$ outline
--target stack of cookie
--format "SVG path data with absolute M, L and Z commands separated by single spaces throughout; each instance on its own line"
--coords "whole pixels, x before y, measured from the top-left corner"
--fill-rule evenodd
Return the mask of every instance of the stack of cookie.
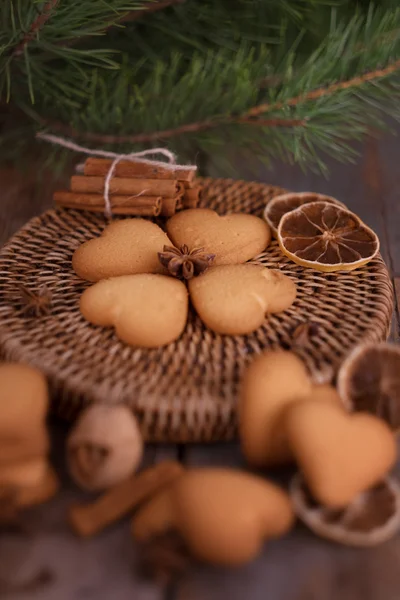
M 177 166 L 173 168 L 136 161 L 121 160 L 115 167 L 114 175 L 110 180 L 109 191 L 112 213 L 116 214 L 148 217 L 163 216 L 169 217 L 182 208 L 195 208 L 199 201 L 201 190 L 201 184 L 195 179 L 196 169 L 192 167 L 181 167 Z M 112 161 L 108 159 L 96 158 L 88 158 L 83 167 L 83 175 L 75 175 L 71 178 L 70 190 L 57 191 L 54 195 L 54 201 L 58 206 L 103 213 L 105 207 L 104 194 L 106 178 L 112 165 Z
M 26 365 L 14 364 L 3 364 L 0 368 L 0 488 L 2 495 L 6 495 L 9 501 L 16 509 L 45 501 L 55 493 L 58 487 L 57 480 L 50 466 L 47 455 L 49 450 L 49 441 L 46 426 L 46 417 L 48 405 L 48 397 L 47 384 L 44 376 L 38 371 Z

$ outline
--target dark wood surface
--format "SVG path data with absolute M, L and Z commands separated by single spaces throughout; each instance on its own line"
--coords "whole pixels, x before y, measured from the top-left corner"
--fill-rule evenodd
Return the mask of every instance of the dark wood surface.
M 66 511 L 71 502 L 88 497 L 72 484 L 64 470 L 63 457 L 66 425 L 52 422 L 54 462 L 62 480 L 62 492 L 49 503 L 26 514 L 24 518 L 25 533 L 4 533 L 0 535 L 0 598 L 20 600 L 27 598 L 34 600 L 203 600 L 241 599 L 260 600 L 398 600 L 400 596 L 400 539 L 395 539 L 377 548 L 366 550 L 357 550 L 338 546 L 317 538 L 300 526 L 284 539 L 266 545 L 258 559 L 245 567 L 235 570 L 194 567 L 179 584 L 168 590 L 162 589 L 139 578 L 135 569 L 136 554 L 127 519 L 89 541 L 81 541 L 72 534 L 65 521 Z M 392 337 L 399 340 L 400 263 L 400 139 L 386 134 L 378 139 L 368 139 L 360 148 L 360 157 L 353 165 L 330 163 L 330 179 L 311 173 L 303 173 L 299 168 L 278 164 L 271 170 L 255 166 L 250 170 L 239 157 L 236 177 L 264 181 L 298 191 L 312 190 L 336 196 L 362 217 L 380 236 L 383 255 L 393 278 L 397 300 Z M 9 168 L 1 172 L 0 245 L 31 217 L 51 206 L 52 185 L 44 174 L 35 180 L 34 173 L 17 173 Z M 187 464 L 244 466 L 240 451 L 236 444 L 180 446 L 150 446 L 146 449 L 145 464 L 150 464 L 168 457 L 178 457 Z M 35 586 L 33 581 L 42 571 L 46 576 Z M 223 176 L 210 169 L 210 175 Z

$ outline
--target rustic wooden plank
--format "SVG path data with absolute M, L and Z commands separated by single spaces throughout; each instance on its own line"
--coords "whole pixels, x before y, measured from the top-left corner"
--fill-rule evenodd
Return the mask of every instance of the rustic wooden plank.
M 223 467 L 236 467 L 240 468 L 245 466 L 245 461 L 238 443 L 215 443 L 211 444 L 194 444 L 187 447 L 183 455 L 183 460 L 185 464 L 189 466 L 201 467 L 210 466 L 208 465 Z
M 399 157 L 400 155 L 400 125 L 393 126 L 390 122 L 397 136 L 381 135 L 378 140 L 378 149 L 380 161 L 380 168 L 382 172 L 382 179 L 384 184 L 381 189 L 383 204 L 384 215 L 387 228 L 389 242 L 391 251 L 393 272 L 395 276 L 400 276 L 400 181 Z
M 385 192 L 387 185 L 385 178 L 386 174 L 383 171 L 381 158 L 377 139 L 371 137 L 366 141 L 365 150 L 363 157 L 363 187 L 369 209 L 367 222 L 378 234 L 380 240 L 382 255 L 389 269 L 392 276 L 393 274 L 393 251 L 390 244 L 386 218 L 385 201 Z
M 349 600 L 398 600 L 400 585 L 400 573 L 398 567 L 399 540 L 394 540 L 378 548 L 358 550 L 338 546 L 316 538 L 299 527 L 295 533 L 281 540 L 267 543 L 262 554 L 252 563 L 238 569 L 219 569 L 208 567 L 197 567 L 179 587 L 176 600 L 220 600 L 225 597 L 231 600 L 304 600 Z
M 32 166 L 27 168 L 23 172 L 13 168 L 5 168 L 0 169 L 0 178 L 2 189 L 0 220 L 0 246 L 31 218 L 39 214 L 52 206 L 52 195 L 54 190 L 64 185 L 68 178 L 67 173 L 57 179 L 50 176 L 50 174 L 45 172 L 39 177 L 33 165 Z
M 367 600 L 398 600 L 400 585 L 400 572 L 398 568 L 399 539 L 372 550 L 358 551 L 335 546 L 316 538 L 300 527 L 283 540 L 267 544 L 261 556 L 250 565 L 238 570 L 216 569 L 205 567 L 194 569 L 175 591 L 175 597 L 184 600 L 231 598 L 257 600 L 356 600 L 363 598 Z M 33 537 L 2 536 L 0 547 L 0 575 L 13 579 L 29 579 L 39 568 L 48 566 L 55 574 L 54 582 L 35 596 L 42 600 L 84 598 L 123 600 L 130 597 L 140 600 L 160 599 L 165 596 L 163 591 L 138 579 L 134 569 L 135 549 L 129 533 L 128 518 L 91 540 L 82 543 L 69 530 L 64 519 L 70 502 L 89 498 L 72 484 L 63 469 L 64 426 L 57 423 L 53 428 L 57 445 L 55 463 L 62 475 L 63 489 L 57 498 L 26 515 L 27 524 L 33 529 Z M 329 180 L 312 173 L 303 174 L 299 168 L 277 164 L 272 172 L 260 168 L 256 174 L 252 173 L 240 161 L 235 177 L 263 180 L 299 191 L 310 189 L 338 197 L 375 229 L 381 238 L 384 257 L 389 263 L 392 256 L 395 272 L 399 274 L 397 258 L 400 246 L 396 232 L 399 222 L 398 209 L 386 214 L 396 203 L 398 186 L 396 158 L 399 154 L 399 140 L 385 138 L 378 145 L 381 166 L 378 179 L 374 167 L 374 154 L 364 148 L 362 156 L 354 165 L 342 165 L 331 162 L 331 176 Z M 21 179 L 21 174 L 1 173 L 3 192 L 0 225 L 0 244 L 31 217 L 51 205 L 53 186 Z M 188 465 L 244 466 L 238 446 L 234 444 L 208 445 L 196 445 L 178 452 Z M 175 446 L 148 446 L 144 464 L 179 455 Z M 382 195 L 389 200 L 382 205 Z M 400 277 L 395 283 L 400 290 Z M 376 174 L 371 178 L 370 169 Z M 10 193 L 4 194 L 5 186 Z

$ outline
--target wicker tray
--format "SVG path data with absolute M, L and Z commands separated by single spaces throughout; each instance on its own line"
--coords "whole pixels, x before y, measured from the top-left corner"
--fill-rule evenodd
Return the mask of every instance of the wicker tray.
M 297 266 L 284 257 L 275 242 L 254 261 L 272 267 L 279 267 L 297 283 L 298 298 L 292 308 L 281 315 L 271 316 L 253 335 L 232 337 L 216 335 L 205 328 L 195 314 L 191 312 L 185 332 L 178 341 L 162 349 L 144 350 L 128 347 L 117 339 L 112 329 L 92 326 L 83 319 L 78 308 L 79 297 L 87 285 L 74 274 L 71 267 L 71 254 L 82 242 L 98 235 L 106 224 L 102 216 L 70 210 L 51 210 L 29 221 L 0 252 L 0 352 L 4 358 L 33 364 L 48 375 L 52 391 L 54 412 L 71 420 L 83 406 L 91 402 L 126 403 L 134 409 L 146 440 L 182 442 L 227 440 L 235 437 L 236 427 L 235 405 L 241 372 L 253 355 L 266 348 L 293 348 L 304 360 L 317 381 L 333 380 L 338 366 L 351 347 L 364 340 L 384 340 L 388 335 L 393 307 L 392 285 L 386 268 L 380 256 L 363 268 L 349 273 L 324 274 Z M 229 180 L 206 180 L 202 204 L 221 212 L 251 212 L 260 216 L 267 201 L 284 190 L 261 184 Z M 52 292 L 51 314 L 37 319 L 24 316 L 18 291 L 21 284 L 35 292 L 45 283 Z M 318 335 L 297 337 L 292 334 L 301 323 L 317 323 Z

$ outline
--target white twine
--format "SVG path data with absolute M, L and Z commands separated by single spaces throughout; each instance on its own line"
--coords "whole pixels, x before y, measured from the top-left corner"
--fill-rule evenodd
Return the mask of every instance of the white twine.
M 110 183 L 115 171 L 117 165 L 121 160 L 136 161 L 155 166 L 160 166 L 164 168 L 174 170 L 197 169 L 196 165 L 184 165 L 176 164 L 176 155 L 169 150 L 164 148 L 155 148 L 133 153 L 123 154 L 102 150 L 93 150 L 79 145 L 69 140 L 51 134 L 39 133 L 35 136 L 38 138 L 74 151 L 86 154 L 90 156 L 99 156 L 114 159 L 111 164 L 105 179 L 103 194 L 105 207 L 104 215 L 108 218 L 112 218 L 112 213 L 110 195 Z M 167 162 L 143 158 L 144 157 L 158 154 L 162 155 L 169 161 Z M 78 165 L 78 170 L 82 171 L 82 165 Z M 147 190 L 143 190 L 138 196 L 142 195 Z

